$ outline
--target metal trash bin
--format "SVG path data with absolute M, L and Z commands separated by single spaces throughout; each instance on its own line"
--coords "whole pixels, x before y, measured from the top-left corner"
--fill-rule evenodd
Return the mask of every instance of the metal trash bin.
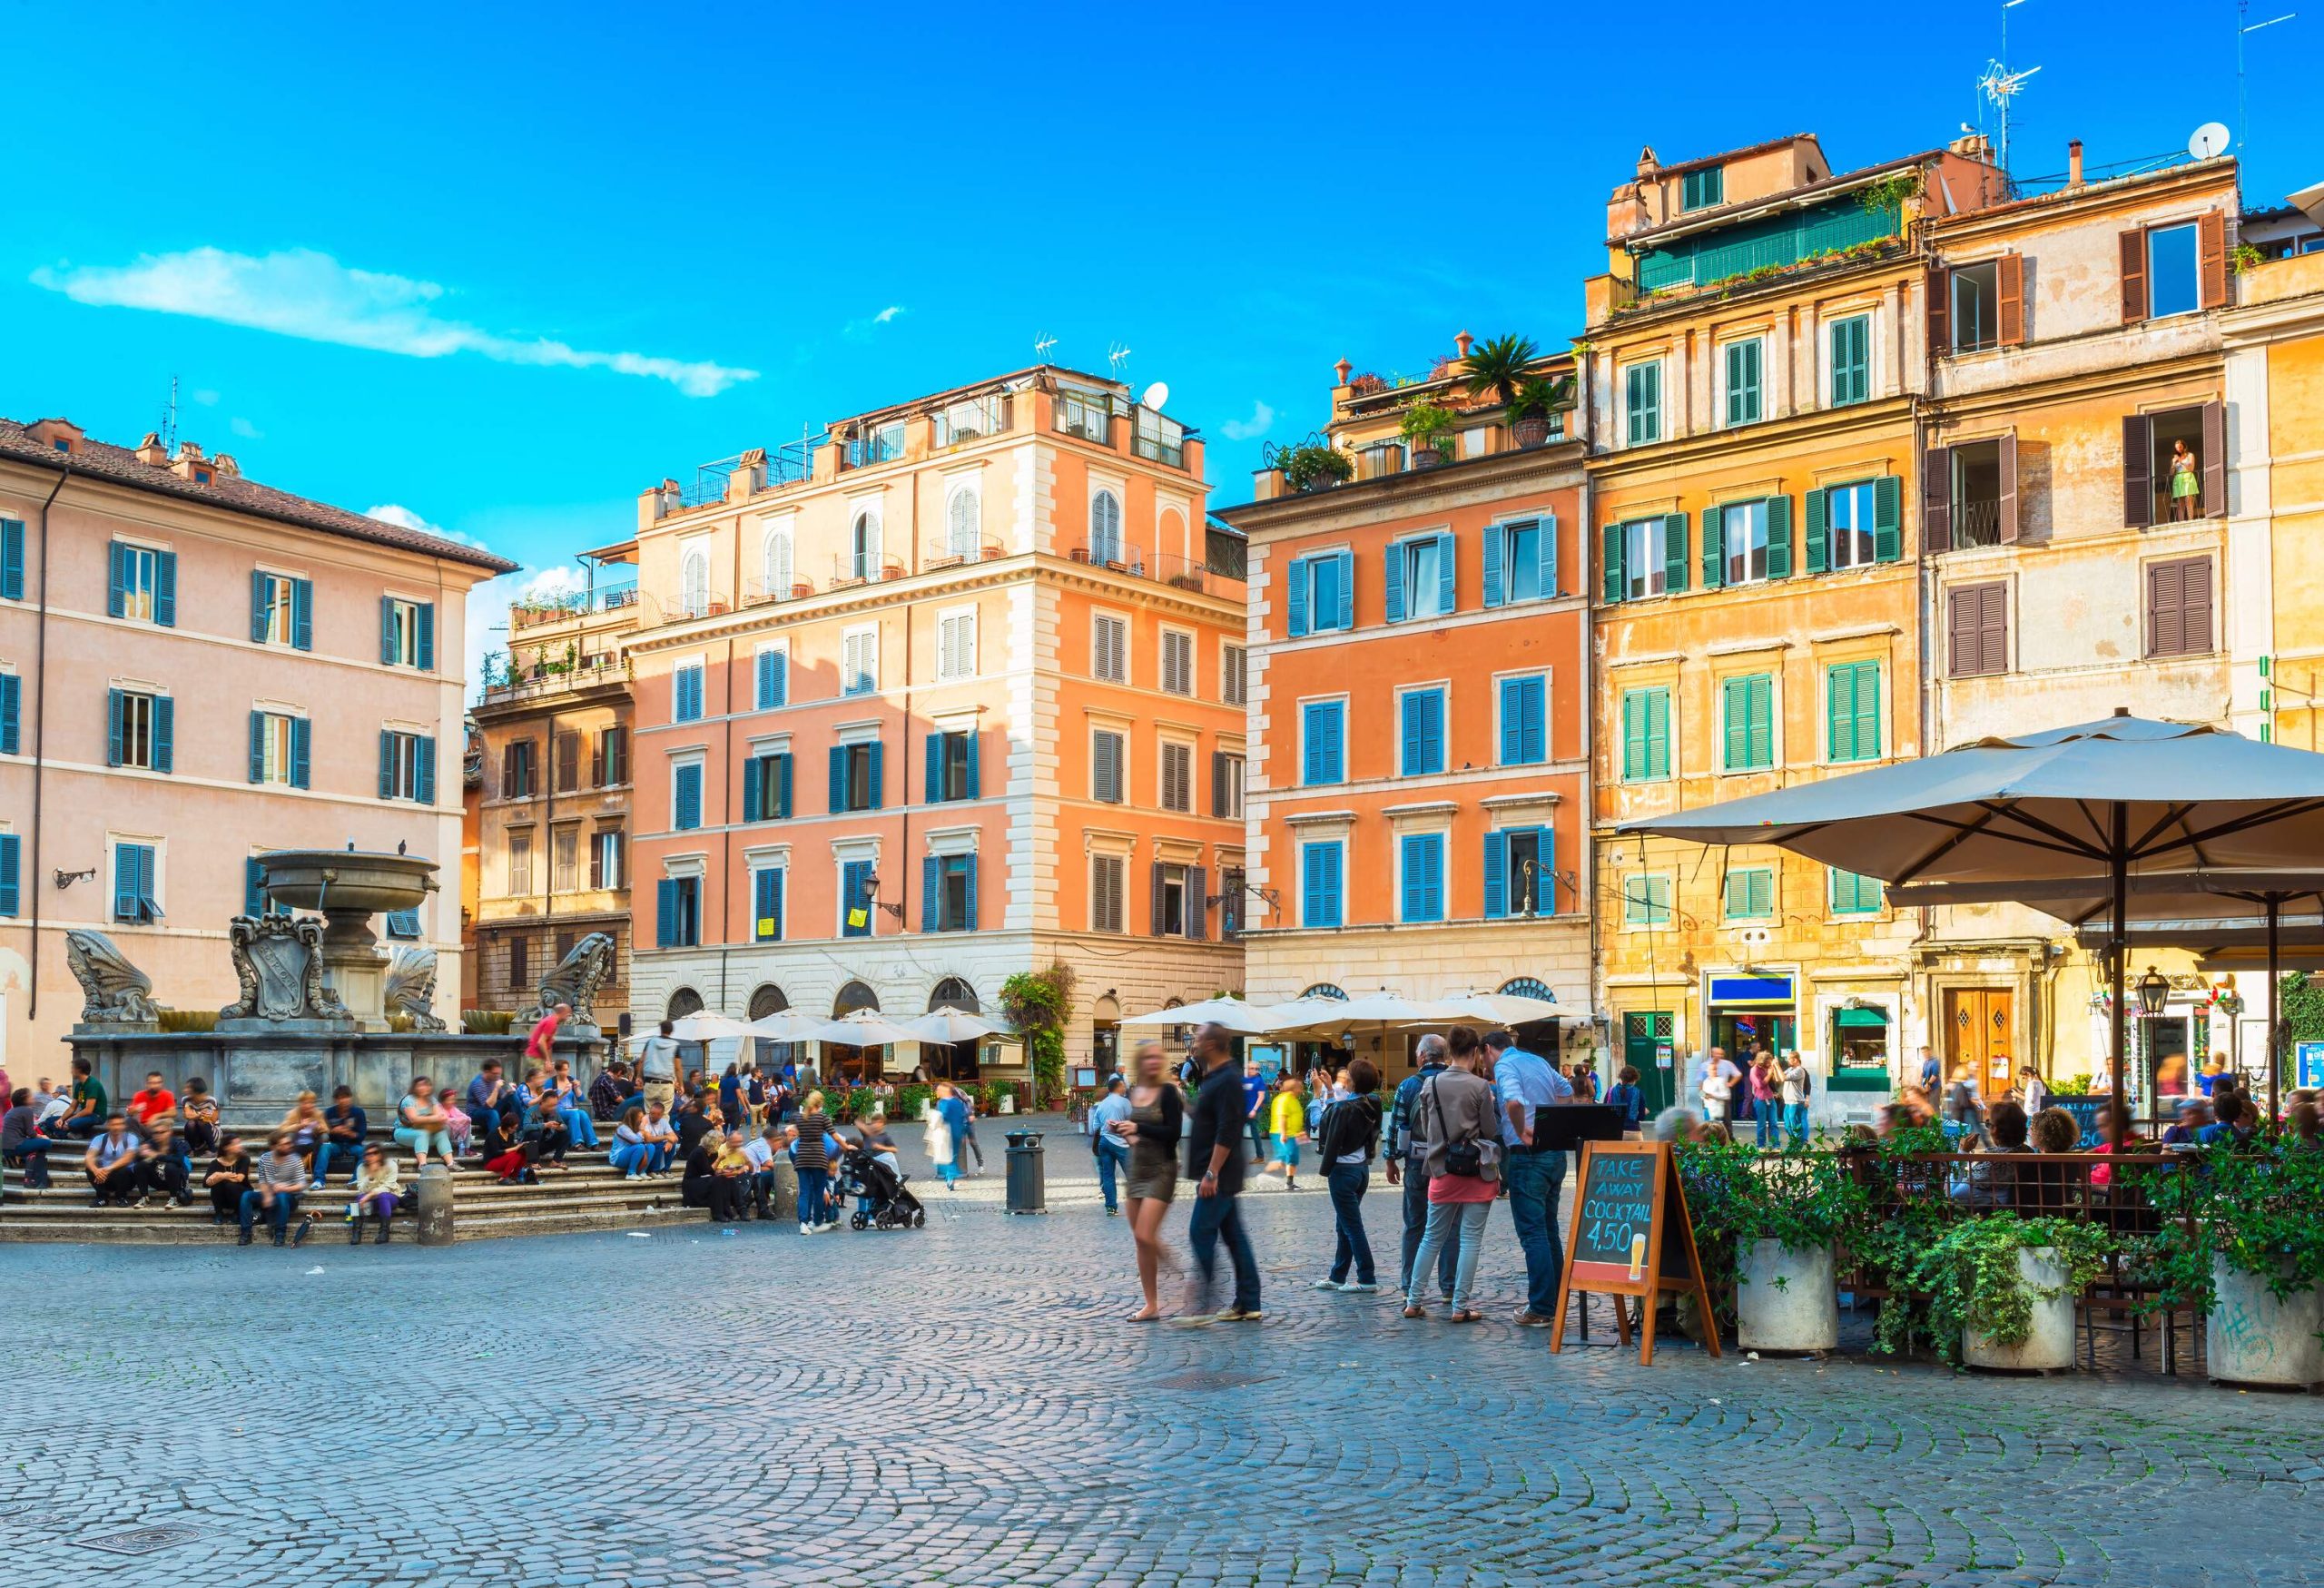
M 1039 1131 L 1018 1130 L 1006 1133 L 1006 1211 L 1011 1215 L 1046 1213 L 1045 1181 L 1045 1158 Z

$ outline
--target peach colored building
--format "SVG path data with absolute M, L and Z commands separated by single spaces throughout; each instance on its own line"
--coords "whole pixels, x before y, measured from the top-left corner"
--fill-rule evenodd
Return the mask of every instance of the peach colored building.
M 813 443 L 707 467 L 691 493 L 666 480 L 639 502 L 633 864 L 636 927 L 632 1006 L 641 1022 L 701 1007 L 744 1017 L 792 1007 L 824 1017 L 862 1007 L 908 1019 L 942 1001 L 994 1013 L 1005 978 L 1062 960 L 1078 978 L 1068 1036 L 1069 1066 L 1109 1050 L 1119 1015 L 1240 987 L 1244 636 L 1241 538 L 1207 525 L 1201 442 L 1115 382 L 1046 365 L 842 420 Z M 843 1066 L 1022 1062 L 1015 1048 L 980 1053 L 829 1055 Z
M 1270 1001 L 1324 988 L 1356 997 L 1384 989 L 1420 998 L 1503 990 L 1552 996 L 1575 1014 L 1557 1033 L 1561 1046 L 1590 1042 L 1591 942 L 1588 808 L 1590 740 L 1587 506 L 1582 443 L 1552 414 L 1546 436 L 1521 446 L 1497 401 L 1469 398 L 1457 357 L 1436 378 L 1395 387 L 1340 365 L 1325 438 L 1355 466 L 1346 484 L 1297 492 L 1276 468 L 1260 470 L 1256 499 L 1221 514 L 1249 537 L 1252 579 L 1249 879 L 1255 893 L 1245 973 L 1253 998 Z M 1423 402 L 1452 416 L 1437 463 L 1413 458 L 1401 439 L 1403 416 Z M 1357 1039 L 1392 1080 L 1410 1065 L 1407 1040 Z M 1570 378 L 1574 362 L 1561 351 L 1534 367 L 1551 382 Z
M 171 1007 L 215 1010 L 238 993 L 225 938 L 230 917 L 257 908 L 252 857 L 269 847 L 408 847 L 442 861 L 443 890 L 399 930 L 439 951 L 438 1012 L 450 1017 L 459 987 L 458 882 L 463 607 L 472 586 L 513 566 L 486 552 L 258 485 L 229 457 L 182 442 L 173 457 L 151 435 L 134 450 L 94 440 L 66 420 L 0 421 L 0 1060 L 22 1079 L 64 1070 L 60 1040 L 79 1017 L 81 992 L 64 962 L 64 932 L 77 927 L 105 932 Z

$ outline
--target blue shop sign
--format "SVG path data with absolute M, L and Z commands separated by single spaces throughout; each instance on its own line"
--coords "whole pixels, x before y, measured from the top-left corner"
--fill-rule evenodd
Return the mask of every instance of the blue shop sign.
M 1709 979 L 1709 1002 L 1715 1007 L 1747 1005 L 1767 1006 L 1788 1004 L 1794 1001 L 1794 979 L 1789 976 L 1714 976 Z

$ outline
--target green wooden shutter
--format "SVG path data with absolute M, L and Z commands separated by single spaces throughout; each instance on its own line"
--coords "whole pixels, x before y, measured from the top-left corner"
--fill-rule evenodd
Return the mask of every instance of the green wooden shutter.
M 1804 496 L 1805 514 L 1804 567 L 1807 574 L 1826 572 L 1828 565 L 1828 518 L 1827 491 L 1820 488 L 1812 488 Z
M 1665 688 L 1649 692 L 1646 755 L 1649 778 L 1658 779 L 1669 776 L 1671 768 L 1670 744 L 1670 692 Z
M 1745 678 L 1728 678 L 1721 684 L 1722 722 L 1724 745 L 1722 765 L 1724 770 L 1734 771 L 1748 765 L 1748 700 Z
M 1723 508 L 1714 506 L 1701 510 L 1702 543 L 1701 553 L 1702 587 L 1707 590 L 1722 587 L 1724 571 Z
M 126 578 L 127 547 L 120 541 L 109 541 L 108 546 L 108 560 L 109 575 L 107 612 L 109 616 L 118 619 L 125 616 L 127 601 Z
M 1679 593 L 1689 589 L 1688 518 L 1684 513 L 1671 513 L 1663 518 L 1665 538 L 1664 554 L 1667 593 Z
M 434 668 L 434 628 L 435 607 L 433 602 L 419 604 L 417 613 L 417 652 L 416 666 L 421 672 L 432 672 Z
M 433 807 L 436 799 L 437 741 L 433 736 L 418 736 L 415 741 L 417 763 L 417 784 L 416 800 L 421 805 Z
M 1879 562 L 1893 562 L 1901 559 L 1901 478 L 1893 475 L 1880 477 L 1874 481 L 1874 528 L 1875 559 Z
M 395 760 L 395 734 L 387 730 L 381 730 L 379 735 L 378 795 L 382 801 L 393 797 Z
M 0 674 L 0 755 L 15 755 L 20 753 L 21 736 L 21 679 L 17 674 Z
M 1792 531 L 1791 501 L 1787 494 L 1766 498 L 1765 508 L 1768 529 L 1767 573 L 1770 579 L 1788 577 L 1792 570 Z
M 787 819 L 793 815 L 793 756 L 786 753 L 778 756 L 776 816 Z
M 1882 754 L 1880 669 L 1877 662 L 1866 661 L 1856 665 L 1853 700 L 1852 740 L 1858 758 L 1876 758 Z
M 1748 692 L 1750 736 L 1748 747 L 1753 766 L 1763 768 L 1773 764 L 1772 676 L 1758 674 L 1749 680 Z
M 1624 525 L 1610 522 L 1601 528 L 1602 597 L 1607 605 L 1618 603 L 1623 598 L 1626 587 L 1624 567 Z

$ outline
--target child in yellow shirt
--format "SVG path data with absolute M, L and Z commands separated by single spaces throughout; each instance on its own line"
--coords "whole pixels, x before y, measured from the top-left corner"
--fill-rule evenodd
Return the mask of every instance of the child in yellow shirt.
M 1295 1189 L 1295 1175 L 1299 1159 L 1299 1138 L 1305 1129 L 1305 1106 L 1297 1080 L 1285 1073 L 1270 1105 L 1270 1130 L 1275 1141 L 1275 1162 L 1282 1166 L 1287 1189 Z M 1274 1165 L 1268 1165 L 1267 1171 L 1273 1172 Z

